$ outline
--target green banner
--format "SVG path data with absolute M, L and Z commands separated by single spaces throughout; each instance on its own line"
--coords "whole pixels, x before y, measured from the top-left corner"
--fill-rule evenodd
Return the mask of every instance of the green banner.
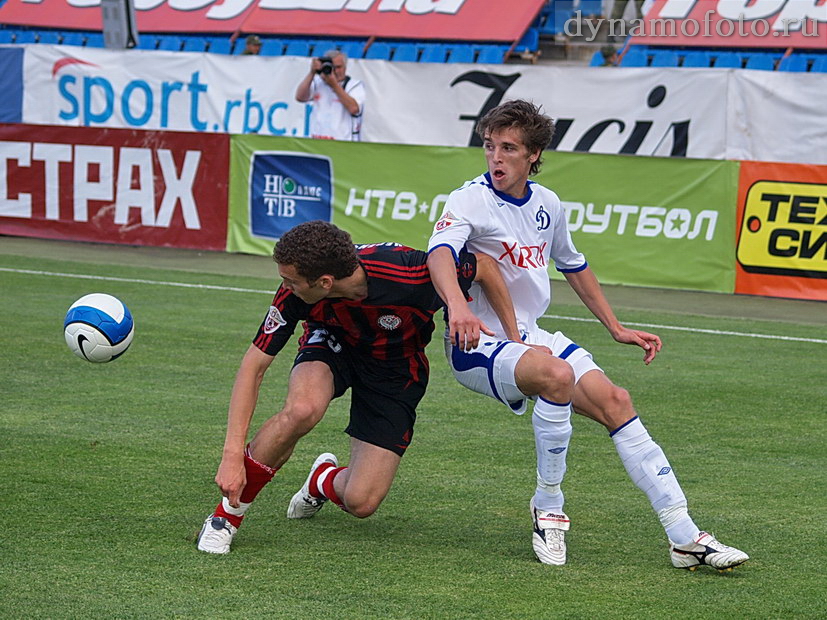
M 439 147 L 339 142 L 243 135 L 232 136 L 229 217 L 227 251 L 270 255 L 275 240 L 293 225 L 313 219 L 328 219 L 351 233 L 356 243 L 395 241 L 423 250 L 450 191 L 486 170 L 481 148 Z M 548 152 L 537 181 L 555 190 L 565 203 L 575 244 L 583 252 L 602 282 L 728 292 L 734 289 L 734 262 L 733 253 L 738 162 L 731 162 Z
M 566 206 L 570 231 L 577 247 L 584 254 L 601 281 L 607 283 L 726 292 L 734 292 L 734 244 L 739 162 L 727 161 L 565 153 L 551 153 L 546 156 L 545 166 L 535 180 L 555 190 Z

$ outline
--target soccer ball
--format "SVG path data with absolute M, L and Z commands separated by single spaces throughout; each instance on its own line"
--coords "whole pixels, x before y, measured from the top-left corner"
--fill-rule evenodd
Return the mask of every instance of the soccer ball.
M 108 362 L 122 355 L 131 344 L 134 333 L 134 323 L 129 309 L 119 300 L 111 295 L 100 293 L 93 293 L 82 297 L 72 304 L 67 312 L 64 323 L 64 333 L 66 342 L 72 352 L 85 360 L 96 363 Z

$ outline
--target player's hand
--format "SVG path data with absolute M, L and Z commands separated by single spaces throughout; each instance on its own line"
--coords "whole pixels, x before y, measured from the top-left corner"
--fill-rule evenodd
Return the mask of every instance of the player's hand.
M 662 344 L 661 340 L 657 335 L 639 330 L 630 329 L 623 327 L 618 333 L 613 335 L 614 339 L 620 343 L 637 345 L 644 349 L 644 355 L 643 359 L 644 363 L 648 365 L 662 348 Z
M 531 344 L 527 343 L 523 343 L 538 352 L 549 355 L 553 355 L 551 349 L 543 345 Z
M 219 487 L 223 496 L 227 497 L 229 502 L 232 507 L 238 507 L 240 503 L 240 497 L 243 490 L 246 485 L 246 475 L 243 456 L 239 459 L 227 457 L 225 456 L 220 463 L 218 471 L 215 477 L 215 482 Z
M 464 351 L 472 350 L 478 346 L 480 337 L 480 332 L 490 335 L 494 335 L 492 331 L 465 305 L 464 307 L 458 307 L 449 309 L 449 321 L 448 326 L 452 344 Z

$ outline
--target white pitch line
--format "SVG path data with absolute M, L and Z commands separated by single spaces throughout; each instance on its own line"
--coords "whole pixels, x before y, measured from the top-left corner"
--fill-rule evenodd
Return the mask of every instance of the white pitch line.
M 715 335 L 723 335 L 777 340 L 827 344 L 827 340 L 823 339 L 796 337 L 768 334 L 763 334 L 699 328 L 654 324 L 630 322 L 623 322 L 624 325 L 649 328 L 682 331 Z M 595 323 L 599 323 L 598 319 L 578 317 L 571 317 L 559 315 L 543 315 L 542 318 L 574 321 Z
M 235 292 L 263 294 L 272 294 L 272 291 L 233 287 L 140 279 L 124 278 L 109 276 L 101 276 L 9 268 L 0 267 L 0 271 L 5 272 L 81 279 L 143 284 Z M 823 339 L 784 336 L 780 335 L 730 331 L 655 324 L 627 322 L 623 324 L 632 326 L 710 334 L 776 340 L 827 344 L 827 340 Z M 598 319 L 545 314 L 542 318 L 583 322 L 598 323 Z
M 8 268 L 0 267 L 0 271 L 25 274 L 51 276 L 80 279 L 121 282 L 128 283 L 148 284 L 186 288 L 214 290 L 249 293 L 274 294 L 274 290 L 267 291 L 235 287 L 231 287 L 203 284 L 197 284 L 140 279 L 124 278 L 109 276 L 99 276 L 84 274 L 77 274 L 32 270 Z

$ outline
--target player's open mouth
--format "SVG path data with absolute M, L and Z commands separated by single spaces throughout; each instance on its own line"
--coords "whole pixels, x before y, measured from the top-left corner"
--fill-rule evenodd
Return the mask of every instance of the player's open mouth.
M 492 173 L 492 177 L 497 180 L 499 180 L 503 179 L 506 175 L 507 174 L 503 171 L 498 169 L 495 169 Z

